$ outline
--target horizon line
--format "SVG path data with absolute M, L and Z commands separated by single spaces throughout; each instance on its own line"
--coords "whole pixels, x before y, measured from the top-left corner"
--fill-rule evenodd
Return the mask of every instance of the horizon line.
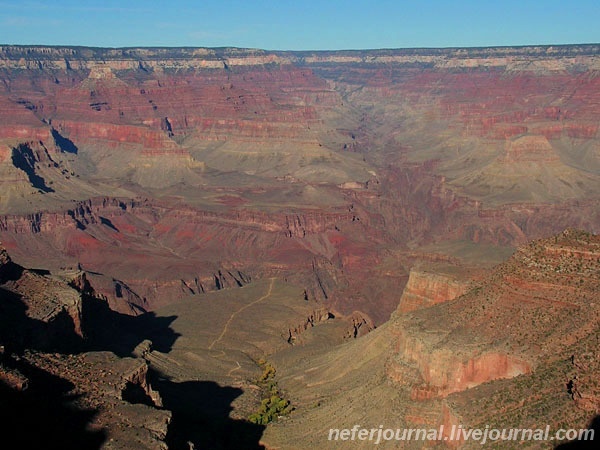
M 24 44 L 0 43 L 0 48 L 8 47 L 29 48 L 63 48 L 86 49 L 109 50 L 158 49 L 193 49 L 224 50 L 228 49 L 271 52 L 276 53 L 280 52 L 287 53 L 303 53 L 310 52 L 314 53 L 325 52 L 359 52 L 382 51 L 413 50 L 460 50 L 464 49 L 468 50 L 485 49 L 522 49 L 536 47 L 548 48 L 555 47 L 585 47 L 600 46 L 600 42 L 583 42 L 581 43 L 557 43 L 535 44 L 501 45 L 461 46 L 425 46 L 362 48 L 326 49 L 306 49 L 300 50 L 278 49 L 271 49 L 256 47 L 226 46 L 214 46 L 170 45 L 108 46 L 85 45 L 75 44 Z

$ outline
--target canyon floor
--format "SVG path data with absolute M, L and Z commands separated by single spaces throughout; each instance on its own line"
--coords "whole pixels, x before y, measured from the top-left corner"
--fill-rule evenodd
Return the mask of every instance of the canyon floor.
M 110 49 L 75 47 L 7 46 L 0 47 L 0 321 L 2 419 L 33 446 L 55 441 L 58 448 L 347 448 L 349 442 L 327 440 L 329 428 L 426 427 L 506 427 L 597 428 L 600 321 L 600 207 L 600 46 L 584 45 L 454 49 L 420 49 L 323 52 L 270 52 L 261 50 L 172 48 Z M 479 448 L 478 442 L 441 440 L 439 447 Z M 389 448 L 423 448 L 423 442 L 382 442 Z M 557 443 L 523 441 L 520 448 L 553 448 Z M 515 448 L 512 441 L 493 448 Z M 358 449 L 374 444 L 352 442 Z

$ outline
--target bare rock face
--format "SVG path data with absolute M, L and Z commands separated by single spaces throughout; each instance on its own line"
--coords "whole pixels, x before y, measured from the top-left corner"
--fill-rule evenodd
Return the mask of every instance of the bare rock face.
M 150 385 L 147 361 L 142 358 L 121 357 L 110 351 L 85 352 L 90 347 L 103 345 L 117 349 L 119 337 L 113 335 L 113 340 L 98 341 L 93 326 L 110 327 L 108 323 L 98 324 L 89 318 L 99 311 L 92 303 L 102 303 L 101 299 L 93 297 L 94 292 L 82 271 L 64 271 L 59 274 L 25 269 L 13 263 L 5 249 L 0 249 L 0 313 L 0 395 L 2 399 L 0 410 L 4 423 L 8 424 L 7 433 L 14 433 L 33 446 L 39 444 L 44 439 L 56 446 L 70 447 L 76 442 L 84 448 L 93 444 L 100 448 L 126 449 L 131 448 L 166 449 L 165 441 L 172 412 L 163 409 L 161 396 Z M 41 432 L 33 434 L 24 432 L 32 428 Z
M 597 46 L 586 45 L 555 48 L 387 50 L 364 52 L 272 52 L 237 49 L 104 49 L 3 46 L 0 52 L 2 87 L 0 94 L 0 235 L 18 262 L 33 267 L 85 267 L 98 292 L 118 311 L 136 314 L 201 292 L 244 285 L 253 280 L 274 276 L 288 278 L 344 314 L 359 311 L 380 325 L 395 309 L 411 267 L 391 274 L 389 255 L 450 240 L 514 247 L 572 226 L 598 233 L 598 192 L 600 165 L 598 154 Z
M 564 390 L 562 400 L 567 405 L 560 410 L 572 420 L 579 420 L 579 410 L 597 411 L 597 393 L 588 378 L 595 370 L 593 343 L 597 332 L 595 291 L 598 283 L 596 275 L 600 246 L 599 237 L 580 231 L 568 230 L 556 237 L 537 241 L 520 248 L 514 256 L 495 270 L 489 277 L 451 302 L 394 317 L 394 354 L 387 367 L 388 377 L 409 390 L 411 399 L 431 408 L 436 399 L 447 398 L 455 419 L 448 419 L 448 414 L 443 414 L 445 422 L 473 420 L 479 421 L 478 413 L 491 418 L 507 404 L 522 402 L 521 394 L 506 394 L 512 389 L 520 390 L 521 383 L 533 383 L 539 391 L 549 393 Z M 503 379 L 513 380 L 508 383 L 498 381 L 498 386 L 507 396 L 496 408 L 490 404 L 474 413 L 463 402 L 463 395 L 471 401 L 479 394 L 488 395 L 493 386 L 484 383 Z M 569 386 L 559 382 L 563 377 Z M 545 420 L 555 424 L 549 415 Z M 441 324 L 438 317 L 446 318 Z M 533 391 L 522 395 L 535 395 Z
M 423 308 L 444 302 L 452 300 L 465 292 L 468 287 L 468 280 L 457 279 L 453 276 L 436 273 L 429 273 L 412 269 L 410 273 L 409 278 L 401 297 L 398 309 L 398 313 L 405 313 L 417 309 Z
M 427 344 L 416 337 L 407 336 L 401 332 L 395 337 L 396 343 L 395 351 L 400 355 L 402 360 L 408 361 L 415 365 L 420 375 L 421 383 L 415 383 L 411 391 L 411 398 L 421 400 L 438 397 L 445 397 L 449 394 L 467 389 L 489 381 L 514 377 L 531 372 L 531 363 L 503 352 L 498 353 L 494 351 L 471 355 L 462 355 L 454 349 L 429 349 Z M 394 366 L 392 364 L 389 375 L 391 379 L 396 378 Z M 397 382 L 403 382 L 402 374 L 397 377 Z
M 1 270 L 11 262 L 10 255 L 9 257 L 8 253 L 5 248 L 0 246 L 0 270 Z
M 27 389 L 29 381 L 26 377 L 17 370 L 0 365 L 0 383 L 1 383 L 11 389 L 21 392 Z M 4 347 L 3 352 L 4 354 Z
M 512 163 L 530 161 L 534 161 L 542 163 L 548 163 L 557 162 L 559 158 L 558 154 L 554 151 L 550 143 L 546 137 L 542 136 L 523 136 L 511 141 L 507 141 L 506 146 L 505 162 Z
M 535 241 L 520 247 L 513 256 L 477 280 L 455 299 L 392 316 L 391 320 L 362 338 L 282 370 L 281 384 L 301 400 L 294 420 L 267 428 L 263 442 L 272 447 L 289 445 L 302 435 L 313 445 L 328 445 L 342 449 L 347 442 L 328 440 L 328 428 L 351 428 L 358 423 L 368 429 L 382 423 L 384 427 L 439 429 L 443 425 L 448 448 L 469 448 L 482 445 L 462 439 L 451 440 L 452 427 L 475 428 L 540 428 L 549 425 L 551 434 L 561 428 L 587 428 L 599 413 L 597 376 L 598 370 L 598 305 L 600 236 L 571 229 L 553 237 Z M 384 448 L 398 448 L 398 440 L 381 442 Z M 356 358 L 357 354 L 365 355 L 361 361 Z
M 81 294 L 70 286 L 66 280 L 22 268 L 12 262 L 5 249 L 0 252 L 3 263 L 0 267 L 0 284 L 3 294 L 3 306 L 5 313 L 3 319 L 3 325 L 5 337 L 9 341 L 7 345 L 20 349 L 33 347 L 47 350 L 64 346 L 73 349 L 77 348 L 84 337 L 84 332 L 82 326 L 82 299 Z
M 108 438 L 101 448 L 116 449 L 138 448 L 163 450 L 167 448 L 164 441 L 171 418 L 170 411 L 155 408 L 152 397 L 159 399 L 156 393 L 149 388 L 147 380 L 147 363 L 142 359 L 120 358 L 109 352 L 96 352 L 73 356 L 60 356 L 39 354 L 28 356 L 28 361 L 72 384 L 74 393 L 78 393 L 78 398 L 73 406 L 83 411 L 93 409 L 97 411 L 89 428 L 95 430 L 102 430 Z

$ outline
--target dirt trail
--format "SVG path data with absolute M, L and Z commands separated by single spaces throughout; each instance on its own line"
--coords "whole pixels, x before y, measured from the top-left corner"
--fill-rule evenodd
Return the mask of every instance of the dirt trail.
M 274 284 L 275 279 L 271 278 L 268 290 L 266 294 L 258 299 L 244 306 L 238 310 L 232 313 L 230 317 L 225 324 L 223 329 L 220 335 L 212 342 L 208 348 L 211 351 L 215 345 L 222 339 L 227 332 L 230 324 L 237 315 L 248 308 L 266 299 L 271 295 Z

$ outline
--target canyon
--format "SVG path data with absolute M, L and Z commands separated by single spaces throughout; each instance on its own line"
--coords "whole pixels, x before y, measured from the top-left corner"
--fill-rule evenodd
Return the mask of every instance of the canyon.
M 500 423 L 522 425 L 539 421 L 559 426 L 558 412 L 565 411 L 565 423 L 582 429 L 600 410 L 594 376 L 598 374 L 593 344 L 598 332 L 598 234 L 600 230 L 600 45 L 298 52 L 245 49 L 0 46 L 0 276 L 3 307 L 32 331 L 22 335 L 3 324 L 3 380 L 13 401 L 62 378 L 84 393 L 81 408 L 96 410 L 98 434 L 82 438 L 102 441 L 105 435 L 127 447 L 131 435 L 110 411 L 118 406 L 139 431 L 141 448 L 186 448 L 187 442 L 222 448 L 239 444 L 225 438 L 232 429 L 248 437 L 247 448 L 304 448 L 327 445 L 325 428 L 365 422 L 416 425 Z M 261 402 L 261 360 L 274 365 L 278 384 L 297 410 L 266 428 L 246 421 Z M 109 401 L 99 399 L 106 385 L 87 386 L 85 379 L 112 366 Z M 577 371 L 581 396 L 575 399 L 561 391 L 561 377 L 573 377 Z M 518 402 L 533 396 L 544 409 L 540 416 Z M 194 404 L 211 396 L 199 419 L 193 416 Z M 192 425 L 224 431 L 194 434 Z M 529 419 L 517 424 L 514 411 Z M 540 401 L 533 389 L 551 399 Z M 104 330 L 102 320 L 115 322 Z

